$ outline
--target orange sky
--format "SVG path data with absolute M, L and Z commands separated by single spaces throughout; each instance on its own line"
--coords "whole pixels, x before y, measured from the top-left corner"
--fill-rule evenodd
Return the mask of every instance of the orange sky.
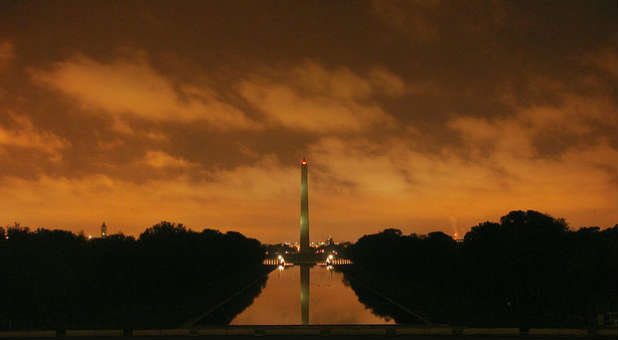
M 594 225 L 609 227 L 617 223 L 617 16 L 614 2 L 464 2 L 422 1 L 314 2 L 242 1 L 231 4 L 187 2 L 178 7 L 168 2 L 13 2 L 0 12 L 0 223 L 66 229 L 95 234 L 104 220 L 112 231 L 136 235 L 161 220 L 181 222 L 195 229 L 235 230 L 268 243 L 298 239 L 300 160 L 305 155 L 310 163 L 309 183 L 311 239 L 351 240 L 392 226 L 415 234 L 438 230 L 462 236 L 471 226 L 486 220 L 495 220 L 514 209 L 533 209 L 566 219 L 573 228 Z

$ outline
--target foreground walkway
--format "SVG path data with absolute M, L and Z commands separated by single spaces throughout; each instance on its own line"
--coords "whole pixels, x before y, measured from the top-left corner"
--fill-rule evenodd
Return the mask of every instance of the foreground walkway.
M 593 334 L 584 329 L 531 329 L 526 333 L 520 333 L 520 329 L 512 328 L 463 328 L 441 327 L 415 327 L 395 325 L 308 325 L 306 326 L 233 326 L 186 329 L 152 330 L 84 330 L 0 332 L 0 338 L 20 338 L 25 339 L 48 338 L 113 339 L 158 338 L 172 339 L 189 337 L 194 338 L 220 339 L 227 338 L 292 338 L 313 339 L 338 338 L 389 339 L 507 339 L 521 338 L 530 339 L 546 339 L 550 338 L 569 339 L 594 339 L 617 338 L 617 329 L 602 329 Z

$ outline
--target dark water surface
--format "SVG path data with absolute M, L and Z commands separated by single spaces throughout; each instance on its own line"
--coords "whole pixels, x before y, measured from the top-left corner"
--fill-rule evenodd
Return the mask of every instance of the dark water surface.
M 343 280 L 343 274 L 329 269 L 323 266 L 296 266 L 277 269 L 269 273 L 265 288 L 252 304 L 234 318 L 229 324 L 234 325 L 288 325 L 311 324 L 394 324 L 394 320 L 375 315 L 360 302 L 356 294 Z

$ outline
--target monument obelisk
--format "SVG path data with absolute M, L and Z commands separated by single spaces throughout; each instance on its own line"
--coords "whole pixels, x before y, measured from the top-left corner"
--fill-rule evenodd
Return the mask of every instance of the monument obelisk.
M 312 254 L 310 254 L 309 241 L 309 233 L 308 200 L 308 163 L 304 157 L 301 163 L 301 197 L 300 208 L 301 212 L 300 217 L 300 253 L 303 258 L 308 260 Z
M 301 202 L 300 227 L 300 261 L 301 265 L 300 272 L 300 291 L 301 315 L 302 325 L 309 325 L 309 302 L 310 270 L 310 265 L 313 255 L 309 246 L 309 232 L 308 209 L 308 163 L 304 157 L 301 163 Z

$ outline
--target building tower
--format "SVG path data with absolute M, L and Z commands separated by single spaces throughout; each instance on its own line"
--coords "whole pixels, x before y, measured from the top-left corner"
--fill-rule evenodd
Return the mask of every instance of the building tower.
M 301 189 L 300 187 L 301 195 L 300 208 L 301 212 L 300 219 L 300 253 L 306 255 L 310 253 L 309 242 L 309 233 L 308 210 L 308 163 L 304 157 L 301 163 Z
M 107 235 L 107 227 L 104 221 L 101 226 L 101 237 L 106 237 Z

